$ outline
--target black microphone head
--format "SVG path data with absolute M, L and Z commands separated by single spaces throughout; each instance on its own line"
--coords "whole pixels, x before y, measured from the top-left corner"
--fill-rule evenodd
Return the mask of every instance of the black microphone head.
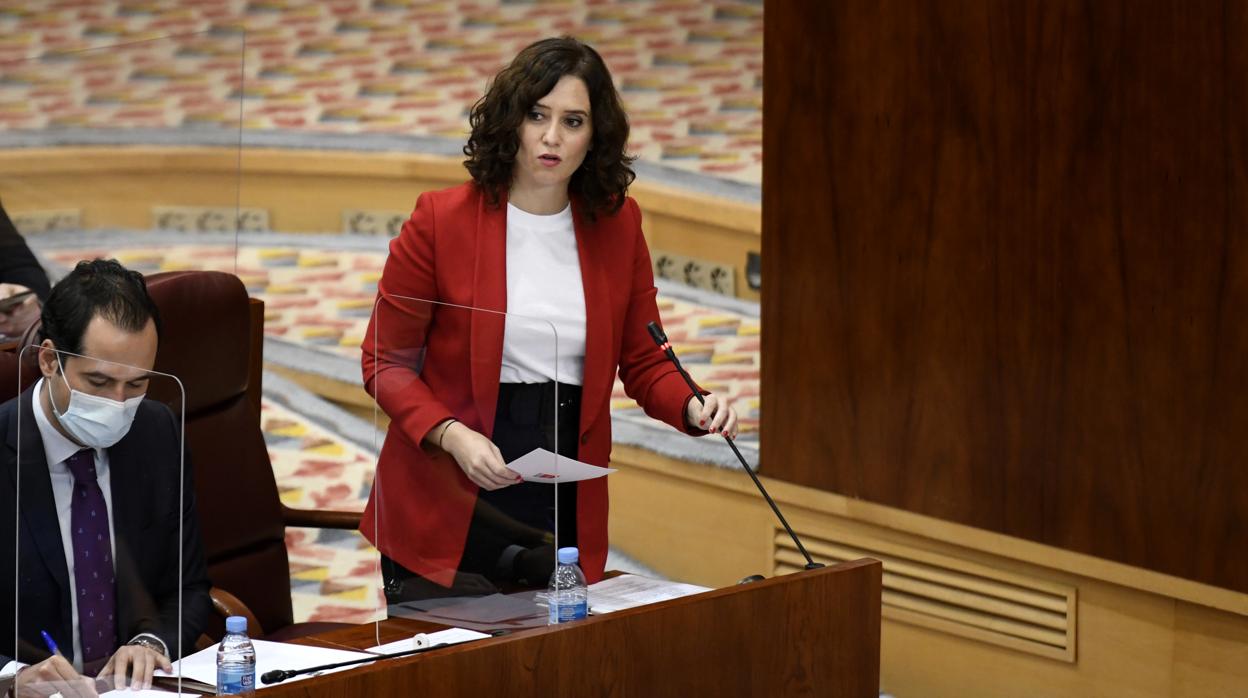
M 648 331 L 657 345 L 662 346 L 668 342 L 667 337 L 657 322 L 651 321 L 647 326 Z
M 271 685 L 272 684 L 280 683 L 289 677 L 287 671 L 283 670 L 272 670 L 262 674 L 261 679 L 262 683 Z

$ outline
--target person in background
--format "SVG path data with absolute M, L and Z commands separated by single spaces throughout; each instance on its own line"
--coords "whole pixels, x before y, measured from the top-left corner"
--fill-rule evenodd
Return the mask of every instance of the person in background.
M 652 269 L 637 203 L 626 194 L 634 176 L 627 153 L 629 124 L 608 68 L 594 48 L 566 36 L 539 41 L 525 48 L 495 78 L 470 115 L 471 134 L 464 149 L 471 181 L 449 189 L 424 193 L 391 248 L 379 284 L 379 298 L 362 346 L 364 383 L 391 421 L 360 530 L 380 549 L 387 597 L 390 602 L 512 583 L 543 584 L 554 567 L 555 498 L 549 485 L 524 482 L 505 464 L 539 446 L 594 465 L 607 466 L 611 448 L 610 394 L 617 371 L 626 391 L 649 415 L 687 434 L 737 434 L 737 415 L 724 399 L 707 393 L 704 406 L 649 336 L 646 323 L 659 320 Z M 558 545 L 580 547 L 581 564 L 590 583 L 602 578 L 607 551 L 607 487 L 605 477 L 558 487 Z M 552 350 L 552 332 L 522 318 L 547 320 L 558 333 L 558 356 Z M 423 351 L 423 366 L 418 370 L 409 358 Z M 485 309 L 474 312 L 428 301 Z
M 0 679 L 12 684 L 18 695 L 94 696 L 96 683 L 82 676 L 102 678 L 109 688 L 148 687 L 155 668 L 169 669 L 179 650 L 192 648 L 213 611 L 189 468 L 184 472 L 180 424 L 168 406 L 145 398 L 160 336 L 160 317 L 142 276 L 111 260 L 84 261 L 54 286 L 42 310 L 38 364 L 43 378 L 20 395 L 0 406 L 0 507 L 0 613 Z M 20 512 L 19 530 L 14 531 L 15 512 Z
M 12 222 L 4 208 L 0 202 L 0 340 L 18 338 L 39 316 L 41 303 L 46 299 L 51 288 L 47 275 Z

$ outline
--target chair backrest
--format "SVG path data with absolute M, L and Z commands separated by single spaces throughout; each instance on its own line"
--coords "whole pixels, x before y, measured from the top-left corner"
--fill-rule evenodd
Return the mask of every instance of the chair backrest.
M 195 479 L 195 491 L 210 578 L 213 585 L 230 591 L 252 610 L 266 633 L 291 625 L 293 618 L 285 530 L 277 487 L 255 404 L 248 392 L 260 389 L 251 376 L 252 334 L 262 329 L 252 326 L 250 302 L 245 287 L 235 275 L 218 272 L 186 271 L 158 273 L 147 278 L 149 292 L 161 313 L 163 328 L 155 369 L 178 376 L 186 392 L 186 437 Z M 174 405 L 180 396 L 154 392 L 149 396 Z M 215 638 L 221 629 L 210 627 L 207 633 Z M 173 385 L 163 380 L 163 390 Z
M 186 390 L 186 435 L 209 574 L 213 585 L 230 591 L 251 609 L 267 634 L 292 624 L 293 618 L 284 525 L 278 492 L 252 393 L 260 388 L 251 377 L 252 334 L 262 330 L 252 326 L 250 300 L 239 278 L 222 272 L 183 271 L 160 273 L 147 277 L 148 289 L 160 312 L 163 328 L 155 369 L 178 377 Z M 37 338 L 38 322 L 12 350 L 0 352 L 0 402 L 15 396 L 39 378 L 35 351 L 19 354 L 18 349 Z M 180 410 L 181 395 L 172 381 L 153 381 L 149 396 Z M 224 627 L 210 627 L 206 633 L 219 638 Z
M 37 352 L 32 349 L 22 350 L 32 344 L 37 343 L 37 337 L 40 324 L 37 320 L 32 326 L 25 331 L 21 339 L 7 344 L 0 354 L 0 404 L 14 397 L 36 382 L 41 375 L 37 361 Z

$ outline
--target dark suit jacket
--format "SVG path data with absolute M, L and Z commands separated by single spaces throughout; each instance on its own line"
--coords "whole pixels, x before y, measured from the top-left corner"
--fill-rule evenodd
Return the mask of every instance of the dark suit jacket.
M 35 292 L 40 301 L 45 301 L 50 291 L 50 283 L 45 271 L 40 265 L 23 238 L 18 232 L 5 211 L 0 204 L 0 283 L 11 283 L 23 285 Z
M 162 403 L 144 400 L 126 437 L 108 450 L 117 580 L 118 646 L 142 632 L 160 636 L 176 659 L 178 652 L 178 554 L 182 551 L 182 652 L 189 654 L 213 611 L 195 504 L 189 458 L 182 479 L 182 509 L 179 513 L 179 426 L 172 412 Z M 46 629 L 57 641 L 63 654 L 73 661 L 70 594 L 73 587 L 68 574 L 45 453 L 32 408 L 32 388 L 0 406 L 0 667 L 14 657 L 31 664 L 49 656 L 38 632 Z M 14 651 L 14 559 L 20 573 L 18 604 L 19 648 Z M 19 411 L 21 436 L 20 499 L 17 495 Z M 19 553 L 14 557 L 15 521 L 19 528 Z

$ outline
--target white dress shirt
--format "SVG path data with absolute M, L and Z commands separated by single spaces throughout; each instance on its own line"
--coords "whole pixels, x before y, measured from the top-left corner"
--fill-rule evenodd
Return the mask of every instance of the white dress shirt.
M 586 313 L 584 291 L 571 207 L 552 215 L 530 214 L 509 203 L 507 209 L 506 262 L 507 309 L 500 383 L 538 383 L 556 380 L 565 384 L 582 385 L 586 339 Z

